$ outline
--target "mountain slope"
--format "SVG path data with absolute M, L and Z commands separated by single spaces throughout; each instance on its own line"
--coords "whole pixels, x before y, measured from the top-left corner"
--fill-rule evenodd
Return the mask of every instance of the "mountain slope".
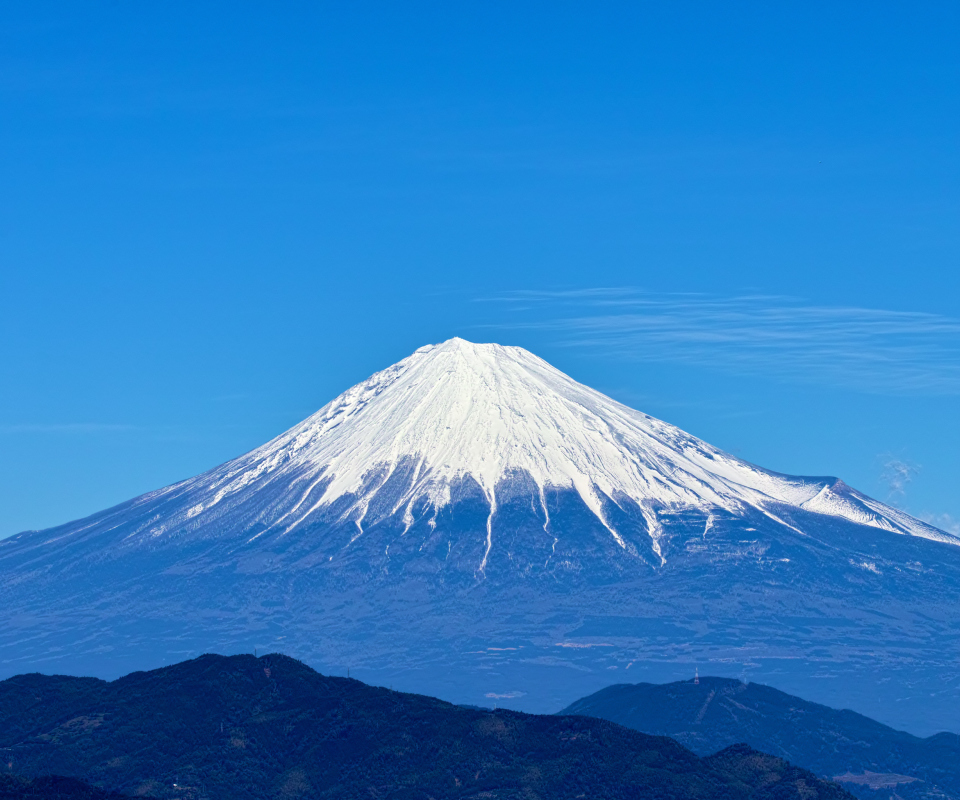
M 0 541 L 0 675 L 38 668 L 111 676 L 216 649 L 225 653 L 280 646 L 320 667 L 481 705 L 493 696 L 530 710 L 550 711 L 606 684 L 622 669 L 654 681 L 688 675 L 694 663 L 713 664 L 923 732 L 951 726 L 944 698 L 960 700 L 960 677 L 942 678 L 960 654 L 960 540 L 852 490 L 837 479 L 792 477 L 761 469 L 583 386 L 522 349 L 452 341 L 420 350 L 341 395 L 314 415 L 262 447 L 211 471 L 76 522 Z
M 851 711 L 840 711 L 794 697 L 767 686 L 729 679 L 705 677 L 698 684 L 688 681 L 663 685 L 645 684 L 623 684 L 611 686 L 571 704 L 560 714 L 580 714 L 606 719 L 649 734 L 670 736 L 702 756 L 740 742 L 781 757 L 825 777 L 845 776 L 847 789 L 862 797 L 888 796 L 892 788 L 902 798 L 938 797 L 960 799 L 960 735 L 943 733 L 924 739 L 893 729 Z
M 206 656 L 165 669 L 127 676 L 110 684 L 28 674 L 0 683 L 0 748 L 20 773 L 66 772 L 111 788 L 169 798 L 184 796 L 257 800 L 271 797 L 353 798 L 547 798 L 656 796 L 661 798 L 843 800 L 843 790 L 774 758 L 740 747 L 703 760 L 669 739 L 647 736 L 598 719 L 530 716 L 508 711 L 469 710 L 426 697 L 370 687 L 353 680 L 326 677 L 283 655 L 226 657 Z

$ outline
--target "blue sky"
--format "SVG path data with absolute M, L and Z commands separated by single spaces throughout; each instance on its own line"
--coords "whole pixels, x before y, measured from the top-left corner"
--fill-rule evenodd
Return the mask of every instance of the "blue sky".
M 526 346 L 574 377 L 756 463 L 789 473 L 840 476 L 856 487 L 949 528 L 960 524 L 960 59 L 957 3 L 630 4 L 536 3 L 140 4 L 7 3 L 0 16 L 0 535 L 64 522 L 212 467 L 278 434 L 351 385 L 424 345 L 454 336 Z

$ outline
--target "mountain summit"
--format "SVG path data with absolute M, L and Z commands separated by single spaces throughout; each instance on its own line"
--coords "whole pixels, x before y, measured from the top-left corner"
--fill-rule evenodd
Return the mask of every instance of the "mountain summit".
M 809 659 L 847 665 L 919 665 L 922 673 L 949 657 L 936 637 L 952 635 L 954 614 L 937 612 L 960 588 L 960 540 L 857 492 L 835 478 L 793 477 L 758 468 L 584 386 L 522 348 L 453 340 L 428 346 L 354 387 L 275 440 L 218 468 L 77 522 L 0 541 L 0 600 L 8 615 L 0 629 L 4 670 L 43 663 L 110 674 L 200 652 L 278 646 L 328 670 L 347 665 L 411 681 L 408 688 L 429 691 L 477 703 L 485 695 L 539 696 L 527 707 L 545 711 L 596 687 L 607 669 L 655 669 L 654 679 L 673 678 L 662 667 L 702 660 L 792 670 Z M 573 686 L 555 678 L 571 669 Z M 835 699 L 789 686 L 826 702 Z M 111 653 L 106 672 L 98 653 Z

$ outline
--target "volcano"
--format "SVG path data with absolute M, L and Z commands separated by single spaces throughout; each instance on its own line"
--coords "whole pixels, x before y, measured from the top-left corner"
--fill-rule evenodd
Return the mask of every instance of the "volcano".
M 522 348 L 453 340 L 425 347 L 339 396 L 306 420 L 261 447 L 218 468 L 73 523 L 0 540 L 0 669 L 4 675 L 31 669 L 94 673 L 106 678 L 212 651 L 282 650 L 328 672 L 352 670 L 356 676 L 472 704 L 502 703 L 547 712 L 629 674 L 648 679 L 674 679 L 699 667 L 770 683 L 828 704 L 848 706 L 923 734 L 951 724 L 943 698 L 960 699 L 960 539 L 852 489 L 836 477 L 795 477 L 760 468 L 584 386 Z

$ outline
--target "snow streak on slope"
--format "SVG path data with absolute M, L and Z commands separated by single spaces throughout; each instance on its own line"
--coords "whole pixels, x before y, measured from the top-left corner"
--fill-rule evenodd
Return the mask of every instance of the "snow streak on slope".
M 344 393 L 311 417 L 259 449 L 164 492 L 187 490 L 192 505 L 184 514 L 189 519 L 219 512 L 255 491 L 282 485 L 284 497 L 263 511 L 262 520 L 271 531 L 290 532 L 340 500 L 349 500 L 342 517 L 355 522 L 358 536 L 363 534 L 366 515 L 379 490 L 397 471 L 404 471 L 405 489 L 392 503 L 391 514 L 400 513 L 409 526 L 415 504 L 425 501 L 436 510 L 451 502 L 451 488 L 467 476 L 477 482 L 490 502 L 484 567 L 493 545 L 491 527 L 497 508 L 497 486 L 512 476 L 526 474 L 536 483 L 543 504 L 544 488 L 573 488 L 622 548 L 625 542 L 604 514 L 605 503 L 631 501 L 640 507 L 656 554 L 660 554 L 657 510 L 722 509 L 735 515 L 754 508 L 783 525 L 776 508 L 787 505 L 897 532 L 960 544 L 960 540 L 861 495 L 834 479 L 804 479 L 773 473 L 738 460 L 668 424 L 631 409 L 579 383 L 522 348 L 453 340 L 426 347 Z M 184 520 L 169 519 L 154 534 L 171 530 Z

